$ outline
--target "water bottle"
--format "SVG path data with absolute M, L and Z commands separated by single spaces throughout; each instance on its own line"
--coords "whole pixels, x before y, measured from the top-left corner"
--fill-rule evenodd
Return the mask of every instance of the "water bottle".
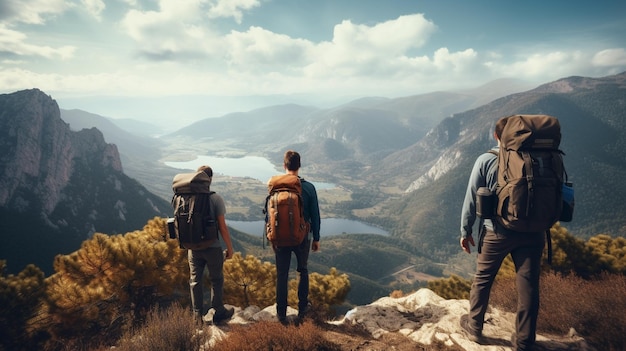
M 492 218 L 494 214 L 495 204 L 495 197 L 493 192 L 489 188 L 485 187 L 479 187 L 476 193 L 476 214 L 480 217 L 484 219 L 488 219 Z

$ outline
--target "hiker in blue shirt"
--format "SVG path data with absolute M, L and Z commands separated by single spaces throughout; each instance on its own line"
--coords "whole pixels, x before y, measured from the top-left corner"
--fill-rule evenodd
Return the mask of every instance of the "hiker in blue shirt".
M 471 253 L 471 246 L 477 246 L 478 251 L 476 272 L 472 284 L 469 301 L 469 314 L 461 317 L 461 326 L 471 340 L 478 343 L 486 343 L 483 333 L 483 326 L 488 305 L 491 288 L 502 262 L 507 255 L 511 254 L 516 270 L 516 283 L 518 299 L 518 306 L 516 320 L 516 332 L 511 340 L 516 351 L 530 350 L 535 343 L 537 322 L 539 307 L 539 283 L 541 260 L 545 239 L 544 232 L 515 232 L 504 228 L 495 221 L 486 218 L 479 221 L 479 229 L 478 242 L 475 242 L 472 229 L 476 220 L 476 193 L 480 186 L 495 190 L 497 181 L 497 156 L 489 152 L 479 156 L 475 162 L 468 183 L 461 215 L 461 232 L 460 245 L 465 252 Z M 502 118 L 496 122 L 494 136 L 499 145 L 507 118 Z
M 310 224 L 310 231 L 301 244 L 296 246 L 274 247 L 277 274 L 276 291 L 277 317 L 282 324 L 287 324 L 287 316 L 288 278 L 291 260 L 291 252 L 295 254 L 297 261 L 297 272 L 299 272 L 298 295 L 298 316 L 296 322 L 301 322 L 305 316 L 308 306 L 309 283 L 308 264 L 309 251 L 318 251 L 320 247 L 320 224 L 321 222 L 317 195 L 315 186 L 311 183 L 301 178 L 304 219 Z M 288 150 L 284 156 L 284 168 L 287 174 L 292 174 L 297 176 L 301 166 L 300 155 L 296 151 Z

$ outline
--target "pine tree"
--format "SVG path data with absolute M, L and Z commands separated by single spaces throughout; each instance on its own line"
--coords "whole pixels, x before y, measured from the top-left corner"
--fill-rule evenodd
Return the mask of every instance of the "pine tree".
M 0 259 L 0 350 L 4 349 L 9 350 L 29 349 L 32 345 L 32 339 L 29 334 L 28 322 L 35 314 L 39 307 L 44 293 L 44 273 L 37 267 L 31 264 L 26 267 L 17 275 L 5 275 L 6 261 Z
M 345 300 L 350 290 L 350 282 L 347 274 L 340 274 L 335 267 L 331 267 L 328 275 L 324 275 L 314 272 L 309 275 L 309 301 L 315 306 L 322 309 L 327 312 L 330 312 L 333 306 L 341 305 Z M 290 282 L 290 290 L 294 292 L 290 297 L 296 297 L 289 303 L 297 307 L 297 288 L 298 280 L 295 279 Z
M 97 233 L 90 239 L 84 242 L 79 250 L 68 255 L 60 255 L 55 258 L 54 267 L 56 273 L 47 279 L 47 297 L 44 311 L 47 316 L 48 327 L 52 335 L 59 337 L 76 334 L 90 335 L 99 333 L 104 330 L 121 328 L 127 321 L 139 322 L 152 306 L 158 303 L 166 302 L 176 296 L 188 298 L 188 284 L 189 272 L 186 260 L 186 251 L 180 249 L 176 240 L 165 239 L 166 222 L 164 218 L 153 218 L 142 230 L 120 235 L 108 235 Z
M 463 278 L 457 275 L 452 274 L 449 278 L 445 278 L 429 281 L 427 284 L 427 288 L 431 290 L 440 296 L 446 299 L 468 299 L 471 286 L 471 281 Z
M 262 262 L 253 255 L 247 255 L 244 260 L 240 252 L 236 252 L 231 259 L 226 261 L 224 265 L 224 274 L 225 278 L 224 287 L 224 302 L 244 308 L 252 305 L 262 307 L 273 304 L 275 300 L 275 292 L 276 270 L 275 266 L 268 262 Z
M 244 260 L 240 253 L 235 253 L 232 259 L 226 261 L 224 267 L 225 282 L 224 287 L 224 299 L 226 303 L 243 307 L 254 306 L 265 307 L 275 304 L 276 266 L 268 262 L 262 262 L 257 258 L 248 254 Z M 324 275 L 314 272 L 310 274 L 309 299 L 311 303 L 327 311 L 333 306 L 343 303 L 350 289 L 349 277 L 345 274 L 339 274 L 335 268 L 331 268 L 328 275 Z M 298 304 L 297 293 L 298 278 L 289 280 L 288 304 L 296 309 Z

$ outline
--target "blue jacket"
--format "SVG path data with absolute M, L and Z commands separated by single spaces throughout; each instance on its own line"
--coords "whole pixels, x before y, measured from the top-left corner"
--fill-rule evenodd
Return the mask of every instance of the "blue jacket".
M 489 152 L 479 155 L 475 162 L 469 178 L 465 196 L 461 213 L 461 237 L 464 238 L 471 236 L 473 232 L 473 227 L 476 220 L 476 192 L 479 187 L 487 187 L 495 191 L 497 180 L 497 156 Z M 493 230 L 493 222 L 489 219 L 483 219 L 483 225 L 488 229 Z M 491 150 L 498 151 L 498 147 L 495 147 Z
M 300 177 L 302 188 L 302 195 L 304 206 L 304 215 L 305 219 L 311 224 L 311 231 L 313 235 L 313 241 L 320 241 L 320 227 L 321 221 L 318 200 L 316 190 L 314 185 Z

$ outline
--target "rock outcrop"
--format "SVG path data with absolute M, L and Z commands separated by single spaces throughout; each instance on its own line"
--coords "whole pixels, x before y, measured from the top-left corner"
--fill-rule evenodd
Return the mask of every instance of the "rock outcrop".
M 402 334 L 423 347 L 434 343 L 447 345 L 456 350 L 460 348 L 467 351 L 505 351 L 514 350 L 511 339 L 515 329 L 515 314 L 492 308 L 488 311 L 484 330 L 485 342 L 478 344 L 469 340 L 460 327 L 459 322 L 461 316 L 467 313 L 469 300 L 447 300 L 424 288 L 401 298 L 383 297 L 368 305 L 359 306 L 347 312 L 341 320 L 327 322 L 337 325 L 360 325 L 371 334 L 372 339 L 378 339 L 389 333 Z M 589 351 L 593 350 L 582 337 L 576 335 L 573 329 L 569 334 L 560 336 L 537 334 L 537 349 L 544 351 Z M 236 314 L 230 322 L 242 324 L 276 320 L 275 305 L 261 310 L 257 307 L 250 307 L 243 310 L 236 308 Z M 211 326 L 214 337 L 219 338 L 226 334 L 219 327 Z M 289 309 L 287 314 L 297 314 L 296 310 Z

